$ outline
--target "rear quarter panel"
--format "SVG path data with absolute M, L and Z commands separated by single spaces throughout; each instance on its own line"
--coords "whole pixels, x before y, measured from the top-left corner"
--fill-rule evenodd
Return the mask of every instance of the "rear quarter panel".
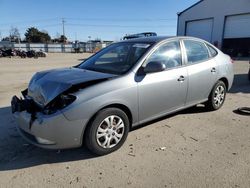
M 228 91 L 232 86 L 234 77 L 233 66 L 233 62 L 232 64 L 230 56 L 227 55 L 221 52 L 219 52 L 215 60 L 216 60 L 217 66 L 218 76 L 218 80 L 222 78 L 226 78 L 228 81 Z

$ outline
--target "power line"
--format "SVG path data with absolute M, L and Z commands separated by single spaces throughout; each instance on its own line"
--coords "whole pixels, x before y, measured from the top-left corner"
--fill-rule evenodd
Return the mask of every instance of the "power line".
M 130 25 L 112 24 L 91 24 L 75 23 L 71 23 L 65 24 L 65 20 L 80 21 L 99 21 L 118 22 L 126 22 L 124 21 L 131 22 L 147 22 L 166 21 L 176 21 L 176 18 L 169 18 L 165 19 L 161 18 L 137 18 L 133 19 L 119 18 L 63 18 L 62 20 L 63 34 L 65 37 L 65 25 L 71 26 L 90 27 L 111 27 L 116 28 L 114 27 L 121 28 L 143 28 L 162 27 L 175 27 L 177 26 L 173 24 L 169 25 L 156 25 L 152 26 L 146 25 L 147 26 Z M 51 18 L 47 19 L 43 19 L 26 21 L 20 21 L 8 23 L 0 23 L 0 25 L 11 25 L 29 23 L 30 24 L 24 24 L 27 26 L 25 27 L 20 27 L 17 29 L 22 30 L 27 29 L 31 23 L 49 22 L 52 21 L 59 21 L 59 18 Z M 35 24 L 31 26 L 33 27 L 44 28 L 48 27 L 52 27 L 60 25 L 61 24 L 53 24 L 40 26 Z M 9 31 L 9 28 L 2 28 L 4 29 L 0 29 L 2 31 Z
M 137 18 L 133 19 L 119 18 L 64 18 L 66 21 L 66 19 L 68 20 L 93 21 L 101 21 L 118 22 L 124 21 L 133 22 L 147 22 L 164 21 L 175 21 L 178 19 L 176 18 L 166 18 L 168 19 L 162 18 Z M 50 19 L 46 19 L 30 20 L 20 21 L 5 23 L 0 23 L 0 25 L 9 25 L 22 24 L 27 23 L 25 24 L 34 23 L 42 22 L 57 21 L 55 20 L 59 21 L 61 19 L 59 18 L 48 18 Z
M 159 27 L 176 27 L 176 25 L 153 25 L 149 26 L 149 25 L 144 26 L 132 25 L 114 25 L 98 24 L 79 24 L 69 23 L 65 25 L 72 26 L 88 27 L 111 27 L 126 28 L 150 28 L 154 27 L 152 28 Z
M 84 27 L 88 27 L 117 28 L 139 28 L 137 29 L 144 28 L 152 29 L 159 28 L 176 28 L 176 25 L 169 21 L 176 21 L 176 19 L 172 18 L 165 19 L 157 18 L 130 19 L 120 18 L 111 18 L 113 19 L 105 18 L 60 18 L 62 19 L 56 18 L 50 18 L 52 19 L 34 20 L 28 21 L 12 22 L 12 24 L 15 23 L 19 23 L 36 22 L 33 24 L 22 24 L 27 26 L 18 28 L 21 31 L 28 29 L 30 27 L 37 27 L 35 28 L 45 29 L 49 27 L 55 27 L 62 26 L 63 37 L 64 35 L 65 37 L 65 27 L 68 26 Z M 102 23 L 105 21 L 118 22 L 120 23 L 108 24 L 100 24 L 98 23 L 94 24 L 83 22 L 85 21 L 102 21 Z M 141 25 L 135 25 L 138 23 L 127 24 L 123 25 L 123 21 L 124 23 L 125 21 L 130 22 L 155 22 L 154 25 L 149 25 L 145 23 L 144 24 L 146 25 L 139 24 Z M 37 23 L 42 22 L 48 22 L 52 21 L 52 20 L 58 22 L 55 24 L 43 25 L 35 24 Z M 156 21 L 167 21 L 171 23 L 169 24 L 161 24 L 157 25 Z M 11 29 L 4 28 L 2 29 L 0 28 L 1 31 L 8 31 Z M 79 23 L 73 23 L 71 22 L 76 22 L 79 21 Z M 4 25 L 4 23 L 0 23 L 0 25 Z M 11 25 L 6 23 L 5 23 L 7 25 Z M 61 19 L 61 24 L 60 22 Z M 67 19 L 67 24 L 66 22 Z
M 143 18 L 139 19 L 141 18 L 136 19 L 138 18 L 133 19 L 119 18 L 66 18 L 69 20 L 75 20 L 92 21 L 108 21 L 117 22 L 124 21 L 135 22 L 139 22 L 143 21 L 147 22 L 164 21 L 175 21 L 178 19 L 176 18 L 170 18 L 166 19 L 160 18 Z
M 27 24 L 31 23 L 46 22 L 52 21 L 59 20 L 59 18 L 52 18 L 50 19 L 44 19 L 32 20 L 26 21 L 28 20 L 24 21 L 11 22 L 7 23 L 0 23 L 0 25 L 13 25 L 18 24 L 29 23 Z

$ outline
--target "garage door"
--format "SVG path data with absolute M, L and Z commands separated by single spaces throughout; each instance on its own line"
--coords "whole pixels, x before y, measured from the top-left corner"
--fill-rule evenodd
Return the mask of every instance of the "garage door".
M 211 42 L 212 36 L 213 23 L 213 19 L 203 19 L 205 20 L 190 21 L 186 23 L 186 36 L 191 36 L 200 38 L 205 40 Z
M 233 16 L 229 16 L 226 18 L 225 27 L 224 38 L 246 38 L 250 37 L 250 14 L 244 14 L 242 15 Z

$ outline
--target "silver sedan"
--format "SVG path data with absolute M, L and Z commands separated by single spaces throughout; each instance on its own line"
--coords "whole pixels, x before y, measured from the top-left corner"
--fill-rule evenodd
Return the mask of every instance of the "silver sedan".
M 227 92 L 232 85 L 234 75 L 232 61 L 229 57 L 214 46 L 205 41 L 196 38 L 186 37 L 147 37 L 114 43 L 95 54 L 80 64 L 73 67 L 50 70 L 36 73 L 31 80 L 27 89 L 22 92 L 23 98 L 13 97 L 11 102 L 13 113 L 18 122 L 18 129 L 23 137 L 36 146 L 52 149 L 62 149 L 79 147 L 84 144 L 93 152 L 99 155 L 107 154 L 120 148 L 125 141 L 129 131 L 132 127 L 183 109 L 202 103 L 210 110 L 217 110 L 223 105 Z

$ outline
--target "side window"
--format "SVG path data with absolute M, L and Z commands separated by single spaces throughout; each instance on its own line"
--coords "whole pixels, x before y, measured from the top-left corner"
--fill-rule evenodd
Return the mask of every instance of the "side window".
M 207 49 L 204 43 L 196 41 L 188 40 L 184 40 L 184 43 L 187 55 L 188 63 L 189 64 L 194 64 L 199 62 L 202 61 L 209 59 L 209 54 Z
M 182 65 L 182 57 L 181 52 L 180 45 L 179 41 L 175 41 L 173 42 L 169 42 L 161 46 L 155 51 L 150 56 L 146 61 L 145 65 L 150 62 L 156 62 L 154 61 L 161 62 L 166 65 L 166 68 L 172 68 L 177 67 Z
M 210 52 L 211 57 L 215 57 L 218 53 L 213 47 L 207 44 L 207 46 Z

